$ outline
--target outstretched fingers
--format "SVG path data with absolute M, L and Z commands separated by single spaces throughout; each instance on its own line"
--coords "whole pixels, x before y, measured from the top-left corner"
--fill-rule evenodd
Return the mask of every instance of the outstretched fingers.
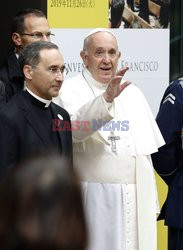
M 104 99 L 108 102 L 112 102 L 113 101 L 115 97 L 119 96 L 122 91 L 131 83 L 130 81 L 126 81 L 123 83 L 121 83 L 121 81 L 124 75 L 128 69 L 128 67 L 127 67 L 120 69 L 114 76 L 109 83 L 107 88 L 103 95 Z
M 126 81 L 120 85 L 121 92 L 128 86 L 132 83 L 130 81 Z
M 116 76 L 121 76 L 122 78 L 125 74 L 127 70 L 128 72 L 129 67 L 123 67 L 125 68 L 121 68 L 118 72 L 117 70 Z

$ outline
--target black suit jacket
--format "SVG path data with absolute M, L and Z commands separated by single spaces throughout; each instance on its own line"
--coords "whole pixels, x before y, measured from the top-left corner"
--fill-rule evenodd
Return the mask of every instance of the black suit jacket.
M 9 50 L 11 51 L 9 52 L 5 63 L 0 69 L 0 108 L 4 106 L 13 96 L 21 90 L 23 89 L 24 83 L 24 77 L 20 69 L 20 67 L 16 56 L 14 51 L 13 50 Z M 1 85 L 3 84 L 5 89 L 4 93 L 2 90 L 4 90 L 3 89 Z
M 48 129 L 47 123 L 42 120 L 41 113 L 43 111 L 36 112 L 37 106 L 35 109 L 33 99 L 37 101 L 38 100 L 34 98 L 26 91 L 22 91 L 13 97 L 4 107 L 0 112 L 0 177 L 4 175 L 8 169 L 14 166 L 21 160 L 33 154 L 46 150 L 51 150 L 56 148 L 62 155 L 68 158 L 72 161 L 72 140 L 71 131 L 52 131 L 52 128 Z M 58 119 L 58 114 L 60 114 L 64 121 L 70 122 L 69 114 L 64 109 L 53 103 L 49 104 L 53 115 L 52 119 Z M 56 134 L 56 141 L 52 140 Z M 49 123 L 51 124 L 50 120 L 49 118 Z

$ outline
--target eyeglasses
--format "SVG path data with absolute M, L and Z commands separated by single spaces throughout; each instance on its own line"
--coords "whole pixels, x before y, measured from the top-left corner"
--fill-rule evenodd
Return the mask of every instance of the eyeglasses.
M 46 70 L 47 71 L 51 74 L 55 76 L 59 75 L 59 74 L 63 75 L 64 78 L 67 74 L 68 72 L 68 71 L 65 66 L 62 66 L 61 68 L 54 66 L 52 66 L 47 69 Z M 42 69 L 44 70 L 44 69 L 38 66 L 34 65 L 31 67 L 35 68 Z
M 20 35 L 24 36 L 25 35 L 33 37 L 35 39 L 41 39 L 39 40 L 43 39 L 44 36 L 47 36 L 45 37 L 50 38 L 50 36 L 55 36 L 55 34 L 53 34 L 50 32 L 44 33 L 40 32 L 36 32 L 34 33 L 21 33 Z

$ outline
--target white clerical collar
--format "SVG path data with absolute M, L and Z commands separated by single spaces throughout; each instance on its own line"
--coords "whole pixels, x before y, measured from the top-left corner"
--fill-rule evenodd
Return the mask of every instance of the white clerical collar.
M 19 55 L 16 50 L 16 48 L 14 48 L 14 52 L 17 59 L 18 60 L 19 59 Z
M 86 67 L 83 71 L 83 75 L 87 82 L 93 85 L 98 88 L 105 90 L 106 89 L 108 84 L 104 83 L 102 83 L 94 79 L 92 75 Z
M 52 100 L 47 100 L 40 97 L 35 94 L 29 89 L 27 87 L 25 88 L 29 93 L 30 94 L 35 98 L 41 102 L 45 104 L 45 108 L 49 107 L 50 104 Z
M 18 60 L 19 58 L 19 54 L 15 52 L 15 55 Z

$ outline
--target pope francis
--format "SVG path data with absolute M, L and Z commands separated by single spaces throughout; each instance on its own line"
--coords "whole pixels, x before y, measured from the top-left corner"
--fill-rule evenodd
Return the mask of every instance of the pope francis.
M 156 233 L 156 217 L 159 210 L 154 172 L 150 155 L 165 143 L 163 139 L 148 105 L 141 91 L 135 86 L 128 81 L 124 81 L 123 77 L 128 68 L 123 68 L 117 72 L 117 64 L 121 54 L 118 48 L 117 40 L 114 34 L 108 29 L 94 29 L 85 37 L 84 42 L 83 49 L 80 54 L 84 63 L 85 67 L 82 73 L 65 81 L 56 102 L 65 108 L 70 114 L 73 124 L 80 124 L 80 129 L 72 129 L 74 150 L 74 166 L 77 170 L 81 179 L 83 191 L 83 198 L 89 232 L 89 250 L 157 250 Z

